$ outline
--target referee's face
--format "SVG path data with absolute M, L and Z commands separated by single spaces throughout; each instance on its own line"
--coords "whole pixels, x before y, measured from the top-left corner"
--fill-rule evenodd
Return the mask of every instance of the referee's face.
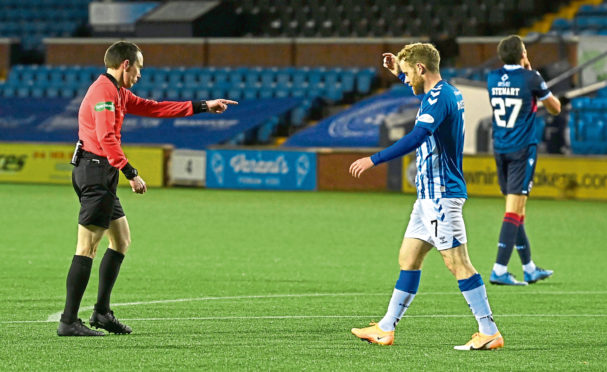
M 123 74 L 123 86 L 128 89 L 132 87 L 136 83 L 141 76 L 140 72 L 143 65 L 143 57 L 141 52 L 137 52 L 137 59 L 133 65 L 129 65 L 125 70 Z

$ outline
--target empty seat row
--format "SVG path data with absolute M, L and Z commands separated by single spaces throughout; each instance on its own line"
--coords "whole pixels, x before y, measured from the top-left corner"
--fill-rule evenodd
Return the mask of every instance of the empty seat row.
M 3 0 L 0 3 L 0 9 L 4 8 L 5 9 L 15 8 L 26 9 L 37 9 L 44 8 L 51 9 L 73 7 L 80 7 L 87 6 L 93 0 L 26 0 L 28 1 L 20 0 Z
M 0 37 L 15 37 L 21 40 L 23 50 L 43 52 L 44 47 L 41 39 L 51 37 L 68 37 L 73 35 L 77 28 L 87 24 L 89 3 L 93 0 L 1 0 L 0 5 Z
M 559 33 L 568 34 L 598 34 L 603 35 L 607 34 L 607 3 L 601 3 L 603 4 L 591 5 L 589 4 L 581 6 L 573 19 L 561 18 L 554 19 L 551 26 L 551 30 Z
M 179 98 L 188 94 L 181 92 L 190 92 L 198 90 L 215 91 L 217 95 L 238 98 L 304 97 L 319 96 L 334 102 L 342 100 L 344 94 L 369 94 L 377 71 L 372 68 L 365 69 L 317 68 L 251 68 L 243 67 L 239 68 L 147 68 L 142 71 L 142 77 L 133 90 L 145 97 L 154 91 L 153 98 Z M 86 88 L 103 72 L 103 68 L 94 66 L 75 67 L 57 66 L 59 67 L 21 65 L 12 69 L 4 86 L 3 95 L 25 97 L 55 95 L 56 89 L 67 91 L 58 94 L 71 96 L 69 92 L 76 94 Z
M 308 36 L 312 37 L 339 36 L 380 36 L 429 35 L 478 35 L 495 34 L 503 31 L 529 25 L 533 18 L 557 8 L 568 0 L 553 0 L 549 6 L 542 0 L 506 0 L 490 2 L 478 0 L 465 0 L 441 1 L 440 7 L 425 0 L 352 0 L 338 1 L 302 0 L 298 1 L 284 0 L 233 0 L 237 14 L 249 20 L 246 24 L 249 28 L 242 31 L 246 35 L 285 36 L 289 37 Z M 517 17 L 522 11 L 528 17 Z
M 605 96 L 597 95 L 598 98 L 582 97 L 571 100 L 572 108 L 569 119 L 571 146 L 574 153 L 581 154 L 607 154 L 607 95 L 605 90 L 602 94 Z
M 72 21 L 81 20 L 86 20 L 88 17 L 88 7 L 78 7 L 76 8 L 57 8 L 47 9 L 37 8 L 29 9 L 25 8 L 7 9 L 0 11 L 0 21 L 7 22 L 39 21 L 44 20 L 48 21 L 57 20 L 55 21 L 68 20 Z

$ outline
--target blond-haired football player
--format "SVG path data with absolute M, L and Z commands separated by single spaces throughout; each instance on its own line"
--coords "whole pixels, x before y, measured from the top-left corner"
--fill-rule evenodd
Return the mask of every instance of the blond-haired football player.
M 357 178 L 369 168 L 416 150 L 417 164 L 416 184 L 418 197 L 414 205 L 399 253 L 399 262 L 401 270 L 385 315 L 381 321 L 366 328 L 353 328 L 352 333 L 361 339 L 383 345 L 393 344 L 395 327 L 415 297 L 419 285 L 423 260 L 429 251 L 434 247 L 440 252 L 447 267 L 458 281 L 459 286 L 478 323 L 478 330 L 465 345 L 454 347 L 459 350 L 495 349 L 503 347 L 504 341 L 493 319 L 484 284 L 480 275 L 470 262 L 467 249 L 467 242 L 462 210 L 467 194 L 462 168 L 462 155 L 464 140 L 464 107 L 462 95 L 455 87 L 442 80 L 439 70 L 440 56 L 436 48 L 429 43 L 416 43 L 405 46 L 396 56 L 390 53 L 384 53 L 384 66 L 405 83 L 412 87 L 414 94 L 423 96 L 414 129 L 393 145 L 371 156 L 359 159 L 350 166 L 350 173 Z

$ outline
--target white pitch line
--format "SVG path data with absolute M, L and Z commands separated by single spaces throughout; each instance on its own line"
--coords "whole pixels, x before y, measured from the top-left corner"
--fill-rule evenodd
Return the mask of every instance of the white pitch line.
M 384 296 L 388 297 L 391 293 L 388 292 L 384 293 L 323 293 L 301 294 L 289 294 L 257 295 L 229 296 L 221 297 L 209 297 L 187 298 L 175 299 L 157 300 L 133 302 L 119 303 L 112 303 L 112 307 L 130 306 L 171 303 L 206 301 L 231 300 L 254 299 L 285 298 L 320 297 L 367 296 Z M 597 295 L 607 294 L 607 291 L 560 291 L 556 292 L 534 291 L 513 291 L 511 292 L 504 292 L 499 295 L 584 295 L 599 294 Z M 461 292 L 422 292 L 417 295 L 461 295 Z M 46 321 L 51 321 L 55 322 L 60 320 L 61 312 L 50 314 Z M 85 311 L 94 310 L 93 306 L 80 307 L 80 311 Z
M 158 317 L 150 318 L 125 318 L 120 320 L 127 321 L 204 321 L 227 320 L 278 320 L 301 319 L 342 319 L 365 318 L 369 319 L 378 318 L 378 315 L 284 315 L 282 316 L 278 315 L 276 316 L 229 316 L 207 317 L 168 317 L 162 318 Z M 569 317 L 573 318 L 578 317 L 589 317 L 593 318 L 600 317 L 607 317 L 607 314 L 496 314 L 494 318 L 509 317 Z M 403 320 L 409 318 L 465 318 L 473 316 L 469 314 L 429 314 L 427 315 L 404 315 Z M 0 321 L 0 324 L 42 323 L 55 323 L 55 320 L 25 320 L 21 321 Z

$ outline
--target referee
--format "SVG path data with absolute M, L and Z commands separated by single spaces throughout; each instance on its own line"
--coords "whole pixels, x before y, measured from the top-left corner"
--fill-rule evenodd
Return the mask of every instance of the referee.
M 98 295 L 90 321 L 90 325 L 117 334 L 128 334 L 133 331 L 130 327 L 118 321 L 110 308 L 110 295 L 131 240 L 128 222 L 116 193 L 120 170 L 129 181 L 132 191 L 141 195 L 147 191 L 146 183 L 125 156 L 121 148 L 121 127 L 126 113 L 142 116 L 164 118 L 184 117 L 204 112 L 223 113 L 228 106 L 238 102 L 222 99 L 206 101 L 158 102 L 137 97 L 129 89 L 138 81 L 143 63 L 143 56 L 138 46 L 129 42 L 119 41 L 110 46 L 105 53 L 104 62 L 107 69 L 89 88 L 81 104 L 78 117 L 79 127 L 79 139 L 73 162 L 72 182 L 81 206 L 79 214 L 77 247 L 66 280 L 67 293 L 65 306 L 57 331 L 58 336 L 104 336 L 104 332 L 89 329 L 77 316 L 80 303 L 89 280 L 93 258 L 96 254 L 99 243 L 105 233 L 109 239 L 109 246 L 100 264 Z

